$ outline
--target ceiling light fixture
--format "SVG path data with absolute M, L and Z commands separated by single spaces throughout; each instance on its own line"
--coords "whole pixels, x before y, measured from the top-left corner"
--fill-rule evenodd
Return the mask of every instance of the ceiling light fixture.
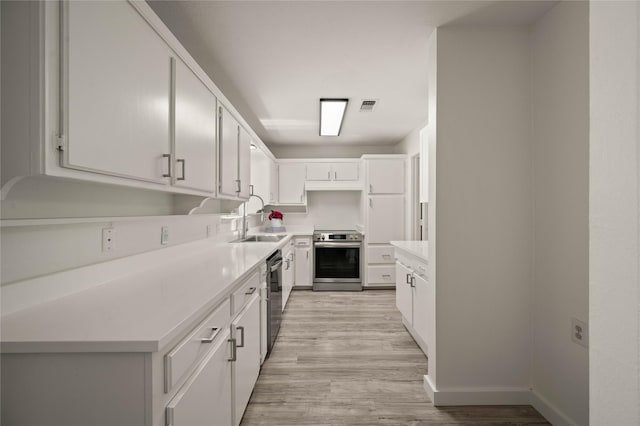
M 320 136 L 338 136 L 340 133 L 348 100 L 349 99 L 336 99 L 320 98 Z
M 257 146 L 253 143 L 250 144 L 250 149 L 253 150 L 257 149 Z

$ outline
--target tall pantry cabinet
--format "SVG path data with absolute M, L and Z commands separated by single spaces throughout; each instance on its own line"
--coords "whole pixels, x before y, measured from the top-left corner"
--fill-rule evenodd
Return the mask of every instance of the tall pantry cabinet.
M 395 274 L 394 251 L 389 241 L 405 239 L 405 205 L 406 155 L 365 155 L 362 157 L 365 173 L 365 186 L 362 206 L 365 225 L 365 252 L 366 266 L 365 285 L 369 287 L 380 287 L 395 286 Z

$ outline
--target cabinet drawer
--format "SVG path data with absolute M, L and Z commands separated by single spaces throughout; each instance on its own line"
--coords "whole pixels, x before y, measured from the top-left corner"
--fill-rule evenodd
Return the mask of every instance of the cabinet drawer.
M 376 265 L 368 267 L 368 283 L 383 284 L 390 284 L 395 285 L 395 266 L 396 265 L 392 264 L 388 266 L 380 266 Z
M 232 294 L 232 314 L 238 313 L 249 300 L 253 294 L 257 294 L 260 284 L 258 272 L 255 272 L 247 279 L 241 287 Z
M 412 272 L 417 274 L 428 280 L 427 264 L 412 256 L 405 255 L 402 251 L 396 251 L 396 257 L 398 261 L 408 267 Z
M 293 239 L 294 243 L 294 247 L 310 247 L 312 243 L 311 238 L 312 237 L 297 237 Z
M 367 249 L 367 263 L 385 263 L 392 264 L 395 262 L 394 255 L 394 250 L 393 246 L 369 246 Z
M 184 339 L 165 356 L 165 393 L 168 393 L 171 389 L 195 363 L 199 361 L 211 348 L 211 343 L 217 341 L 220 336 L 224 335 L 224 331 L 230 320 L 230 303 L 228 299 L 220 305 Z
M 211 350 L 209 354 L 203 359 L 194 373 L 166 407 L 166 424 L 172 426 L 199 425 L 231 425 L 232 417 L 231 411 L 232 407 L 231 388 L 232 377 L 231 370 L 232 364 L 228 361 L 229 355 L 229 332 L 227 328 L 220 336 L 219 340 Z

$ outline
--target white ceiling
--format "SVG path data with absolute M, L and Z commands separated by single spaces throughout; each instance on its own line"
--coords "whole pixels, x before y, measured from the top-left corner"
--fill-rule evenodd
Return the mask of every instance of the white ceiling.
M 555 1 L 189 1 L 149 1 L 151 7 L 179 39 L 267 145 L 383 145 L 396 143 L 425 122 L 427 114 L 426 42 L 434 27 L 446 25 L 524 25 L 534 21 L 554 5 Z M 341 134 L 338 138 L 318 136 L 319 100 L 323 97 L 350 98 Z M 374 112 L 362 113 L 358 111 L 362 99 L 378 99 Z

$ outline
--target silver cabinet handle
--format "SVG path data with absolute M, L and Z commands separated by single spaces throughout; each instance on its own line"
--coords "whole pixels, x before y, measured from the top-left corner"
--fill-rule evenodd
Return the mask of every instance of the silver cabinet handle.
M 256 287 L 250 287 L 248 291 L 243 294 L 247 295 L 251 295 L 256 292 Z
M 254 185 L 250 184 L 249 187 L 249 193 L 250 195 L 254 195 Z
M 373 207 L 372 203 L 372 199 L 370 197 L 369 200 L 369 205 L 371 209 Z
M 372 185 L 370 183 L 369 188 L 369 193 L 373 193 Z
M 236 347 L 240 348 L 244 347 L 244 328 L 243 326 L 239 326 L 235 328 L 240 331 L 241 343 L 236 345 L 238 346 Z
M 212 343 L 217 335 L 218 335 L 220 331 L 221 330 L 213 326 L 211 335 L 209 337 L 203 338 L 200 339 L 201 343 Z
M 390 278 L 392 276 L 389 274 L 383 274 L 382 277 L 386 277 Z
M 412 277 L 410 273 L 407 273 L 406 276 L 406 282 L 407 284 L 411 284 Z
M 391 258 L 391 255 L 387 254 L 383 254 L 382 257 L 386 259 Z
M 411 287 L 415 287 L 415 276 L 412 276 L 411 279 Z
M 176 161 L 177 163 L 181 163 L 182 167 L 181 166 L 182 172 L 182 177 L 177 178 L 177 180 L 185 180 L 186 176 L 186 160 L 184 159 L 177 159 Z
M 239 180 L 235 180 L 235 181 L 237 184 L 237 188 L 236 192 L 239 193 L 241 192 L 241 180 L 237 179 Z
M 163 154 L 162 157 L 168 159 L 168 173 L 162 175 L 162 177 L 171 177 L 171 154 Z
M 337 172 L 334 172 L 334 180 L 337 180 Z
M 229 340 L 227 341 L 231 343 L 231 347 L 232 353 L 231 358 L 228 359 L 228 361 L 235 362 L 237 359 L 236 338 L 227 339 Z
M 306 251 L 306 256 L 308 260 L 309 258 L 309 251 Z

